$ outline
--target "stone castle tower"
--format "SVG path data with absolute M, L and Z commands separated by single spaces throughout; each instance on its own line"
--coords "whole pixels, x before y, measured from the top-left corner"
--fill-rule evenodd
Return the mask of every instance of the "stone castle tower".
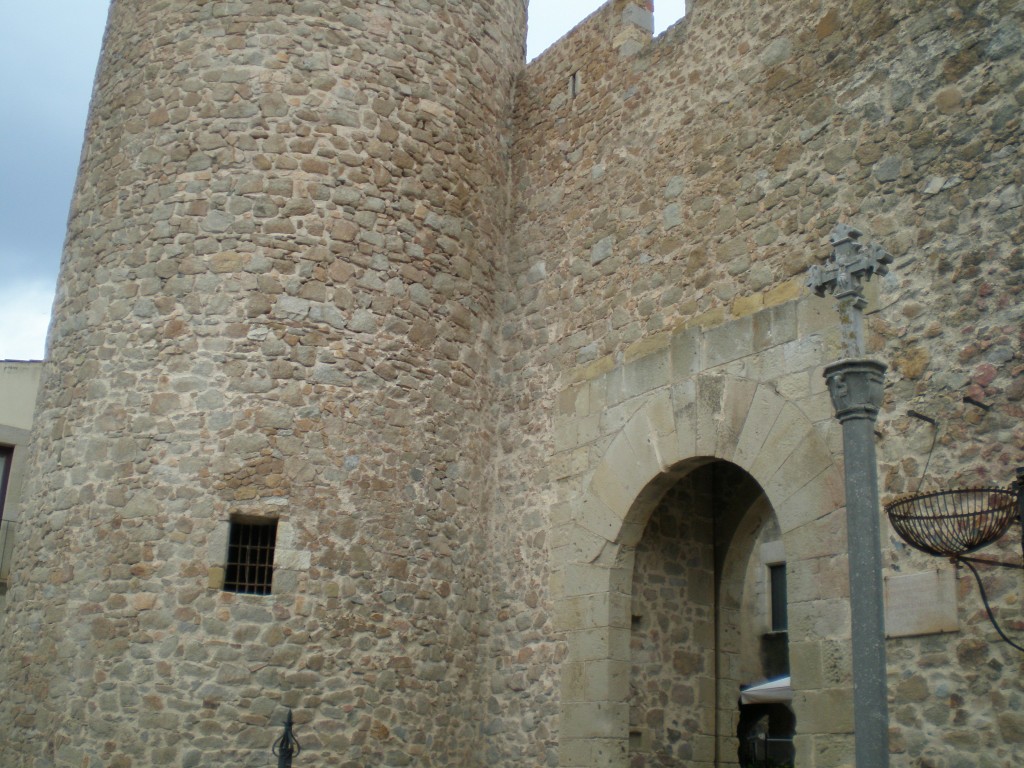
M 24 600 L 12 643 L 30 666 L 9 705 L 32 710 L 31 740 L 63 765 L 207 765 L 197 757 L 213 745 L 224 764 L 238 764 L 270 732 L 248 721 L 318 698 L 318 743 L 306 743 L 307 761 L 353 749 L 364 756 L 347 764 L 386 764 L 388 750 L 359 749 L 359 733 L 393 730 L 418 765 L 471 764 L 477 742 L 470 733 L 480 692 L 476 660 L 485 600 L 478 563 L 486 559 L 494 437 L 495 286 L 508 238 L 512 87 L 524 57 L 525 0 L 454 2 L 220 2 L 115 0 L 111 10 L 70 224 L 49 357 L 56 361 L 42 407 L 53 436 L 37 498 L 51 513 L 24 541 L 51 585 Z M 272 602 L 207 589 L 222 586 L 229 524 L 277 521 Z M 4 749 L 26 750 L 19 734 Z
M 841 437 L 821 374 L 842 348 L 834 305 L 803 288 L 837 220 L 860 227 L 896 257 L 890 275 L 869 285 L 868 353 L 889 363 L 877 445 L 884 498 L 917 488 L 924 467 L 944 485 L 1005 484 L 1024 459 L 1022 108 L 1024 104 L 1024 6 L 1014 0 L 700 0 L 665 34 L 652 39 L 649 1 L 610 0 L 544 55 L 524 66 L 525 0 L 113 0 L 65 248 L 7 610 L 0 629 L 0 767 L 127 768 L 276 765 L 270 749 L 290 708 L 303 749 L 297 766 L 636 768 L 738 766 L 741 687 L 788 670 L 799 768 L 848 768 L 852 761 L 849 595 Z M 883 545 L 889 604 L 890 749 L 894 768 L 1015 768 L 1024 762 L 1024 669 L 1015 653 L 998 644 L 964 575 L 887 537 Z M 1019 575 L 990 574 L 989 600 L 1007 623 L 1020 622 Z M 932 451 L 930 426 L 907 414 L 910 406 L 941 425 Z M 1007 539 L 997 557 L 1019 557 L 1019 543 Z

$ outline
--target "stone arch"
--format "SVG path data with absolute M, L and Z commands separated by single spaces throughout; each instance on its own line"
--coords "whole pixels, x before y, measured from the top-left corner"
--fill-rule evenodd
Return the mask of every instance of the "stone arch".
M 821 558 L 829 558 L 831 578 L 811 578 L 791 589 L 791 645 L 848 642 L 849 624 L 844 505 L 842 476 L 813 420 L 769 383 L 723 374 L 704 374 L 648 394 L 614 437 L 570 505 L 572 545 L 555 568 L 561 579 L 555 614 L 567 638 L 568 654 L 563 667 L 561 709 L 561 765 L 566 768 L 627 765 L 630 608 L 632 565 L 630 550 L 640 539 L 653 506 L 671 485 L 702 464 L 722 459 L 740 467 L 760 485 L 776 513 L 787 555 L 794 568 L 818 569 Z M 797 668 L 793 672 L 798 722 L 803 724 L 797 750 L 814 750 L 816 732 L 851 733 L 852 725 L 848 679 L 826 680 L 820 670 Z M 818 728 L 822 717 L 813 716 L 825 696 L 831 722 Z

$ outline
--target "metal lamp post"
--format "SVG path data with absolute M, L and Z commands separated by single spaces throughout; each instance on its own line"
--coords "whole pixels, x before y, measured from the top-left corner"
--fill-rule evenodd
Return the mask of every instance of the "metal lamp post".
M 843 359 L 826 367 L 824 371 L 836 415 L 843 431 L 851 609 L 854 694 L 855 756 L 857 768 L 886 768 L 889 764 L 886 659 L 877 470 L 873 426 L 882 402 L 885 365 L 879 361 L 863 357 L 862 309 L 868 304 L 863 294 L 862 280 L 887 273 L 892 257 L 879 246 L 857 243 L 862 232 L 840 223 L 830 235 L 832 250 L 827 264 L 811 266 L 808 284 L 820 297 L 831 292 L 839 302 Z

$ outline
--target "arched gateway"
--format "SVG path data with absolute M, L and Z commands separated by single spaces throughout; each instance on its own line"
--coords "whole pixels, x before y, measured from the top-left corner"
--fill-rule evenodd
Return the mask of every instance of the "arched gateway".
M 563 561 L 554 563 L 562 589 L 557 614 L 569 646 L 562 681 L 561 766 L 568 768 L 629 765 L 631 752 L 643 749 L 644 729 L 630 726 L 630 679 L 637 674 L 631 652 L 632 626 L 645 620 L 635 615 L 634 570 L 637 550 L 652 514 L 670 491 L 691 483 L 690 493 L 700 493 L 701 476 L 725 471 L 730 488 L 748 481 L 753 494 L 730 510 L 715 503 L 690 504 L 690 513 L 728 522 L 730 535 L 746 526 L 748 543 L 758 520 L 775 519 L 790 580 L 788 607 L 798 754 L 818 753 L 850 734 L 850 686 L 845 658 L 849 634 L 842 479 L 824 439 L 804 411 L 781 396 L 773 385 L 727 375 L 701 374 L 683 383 L 651 391 L 609 444 L 592 472 L 569 502 L 575 546 L 559 549 Z M 740 607 L 725 583 L 742 570 L 722 545 L 714 557 L 720 603 L 693 620 L 691 643 L 713 642 L 716 652 L 676 664 L 679 676 L 689 676 L 693 716 L 674 738 L 687 741 L 686 764 L 698 767 L 737 764 L 734 716 L 739 681 L 730 679 L 720 627 L 701 629 L 701 621 L 719 625 Z M 677 513 L 685 520 L 689 511 L 684 500 Z

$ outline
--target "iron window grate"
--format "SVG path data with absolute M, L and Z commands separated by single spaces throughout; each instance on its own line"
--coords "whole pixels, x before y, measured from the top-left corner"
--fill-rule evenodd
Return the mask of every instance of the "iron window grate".
M 228 553 L 223 587 L 225 591 L 248 594 L 267 595 L 271 593 L 274 554 L 277 526 L 277 520 L 232 520 L 230 524 Z

